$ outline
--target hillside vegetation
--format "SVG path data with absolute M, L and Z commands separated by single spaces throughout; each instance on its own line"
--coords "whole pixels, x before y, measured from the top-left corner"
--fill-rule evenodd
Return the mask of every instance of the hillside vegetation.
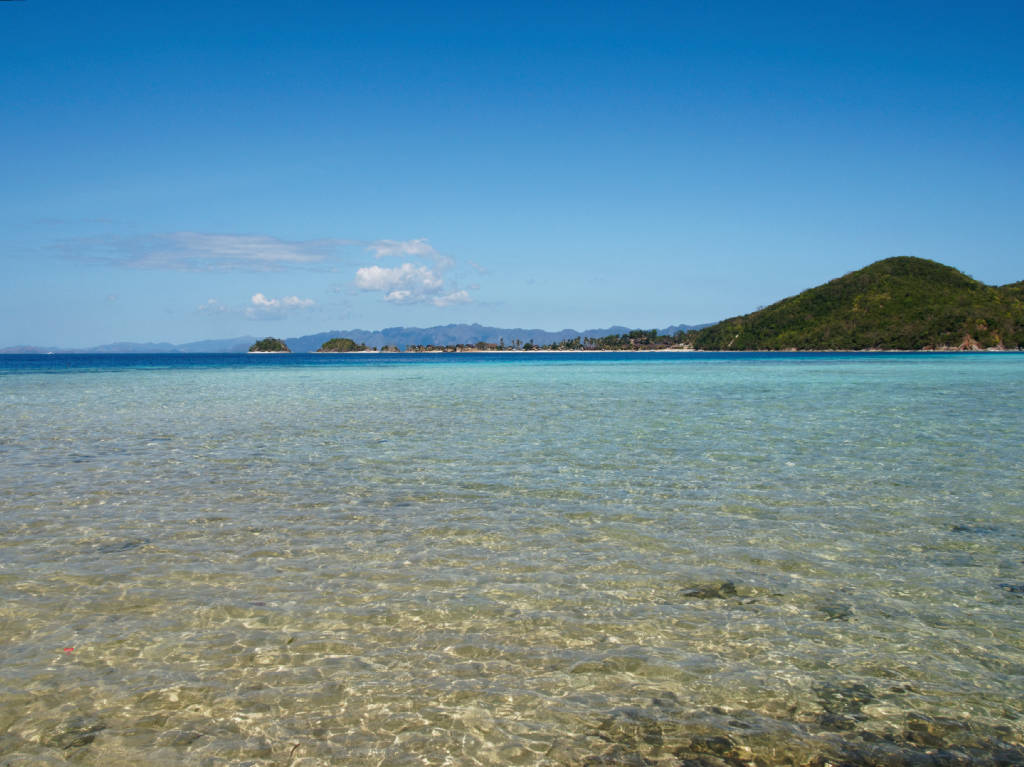
M 285 343 L 280 339 L 268 337 L 256 342 L 249 347 L 249 352 L 289 352 L 291 351 Z
M 687 341 L 698 349 L 716 350 L 849 349 L 945 349 L 1018 348 L 1024 346 L 1024 281 L 999 287 L 985 285 L 953 268 L 929 260 L 913 257 L 888 258 L 752 313 L 723 321 L 710 327 L 687 334 Z
M 359 344 L 350 338 L 340 337 L 334 337 L 324 342 L 317 351 L 321 353 L 338 353 L 349 352 L 364 351 L 368 348 L 363 344 Z

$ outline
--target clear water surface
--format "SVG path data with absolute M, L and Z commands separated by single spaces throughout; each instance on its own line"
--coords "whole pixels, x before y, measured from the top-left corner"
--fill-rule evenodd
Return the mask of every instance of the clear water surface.
M 0 765 L 633 765 L 1024 764 L 1024 354 L 481 354 L 477 355 L 10 356 L 0 361 Z

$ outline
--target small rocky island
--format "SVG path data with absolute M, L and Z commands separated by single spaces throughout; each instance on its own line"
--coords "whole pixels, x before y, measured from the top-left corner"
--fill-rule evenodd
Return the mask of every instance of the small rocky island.
M 285 343 L 280 339 L 267 337 L 253 344 L 249 349 L 249 353 L 290 353 L 291 351 Z
M 336 337 L 325 341 L 317 351 L 319 353 L 333 353 L 356 352 L 367 351 L 366 345 L 357 343 L 350 338 Z

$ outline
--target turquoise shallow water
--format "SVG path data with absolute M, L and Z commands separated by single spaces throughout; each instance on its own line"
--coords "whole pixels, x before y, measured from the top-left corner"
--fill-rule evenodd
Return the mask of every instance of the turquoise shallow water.
M 387 356 L 6 357 L 0 368 L 0 765 L 527 765 L 1024 764 L 1024 450 L 1024 355 L 512 354 Z

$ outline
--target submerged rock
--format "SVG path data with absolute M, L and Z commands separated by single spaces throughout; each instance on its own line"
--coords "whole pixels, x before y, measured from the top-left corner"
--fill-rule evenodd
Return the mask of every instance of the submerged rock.
M 755 765 L 803 765 L 807 767 L 1007 767 L 1024 765 L 1024 747 L 1004 741 L 1014 735 L 1008 726 L 1004 732 L 981 732 L 971 720 L 908 713 L 902 722 L 878 732 L 864 729 L 862 707 L 878 700 L 870 688 L 858 682 L 824 684 L 815 688 L 826 711 L 815 720 L 822 730 L 801 722 L 764 716 L 752 711 L 728 711 L 714 707 L 696 711 L 670 705 L 628 706 L 612 710 L 588 734 L 602 744 L 582 759 L 569 749 L 561 754 L 565 763 L 591 767 L 614 765 L 621 767 L 751 767 Z
M 678 767 L 744 767 L 746 766 L 734 760 L 728 760 L 709 754 L 688 754 L 681 752 L 675 755 L 681 758 L 678 763 Z
M 98 545 L 96 548 L 97 553 L 108 554 L 124 552 L 147 545 L 150 541 L 147 539 L 128 539 L 124 540 L 116 541 Z
M 653 767 L 656 763 L 640 754 L 618 745 L 614 745 L 602 754 L 585 757 L 582 762 L 583 767 Z
M 106 724 L 94 720 L 90 721 L 79 716 L 62 724 L 46 743 L 48 747 L 66 750 L 82 747 L 91 744 L 96 738 L 98 733 L 106 729 Z
M 719 735 L 699 735 L 692 738 L 690 742 L 690 750 L 699 753 L 709 753 L 724 757 L 728 757 L 735 756 L 735 745 L 731 739 L 725 736 Z
M 652 715 L 643 708 L 628 706 L 613 710 L 598 726 L 592 734 L 610 743 L 635 747 L 641 744 L 649 746 L 662 746 L 664 739 L 661 723 L 658 717 Z
M 990 534 L 1000 532 L 996 526 L 981 525 L 956 524 L 951 526 L 950 531 L 956 533 Z
M 815 688 L 821 706 L 827 713 L 858 717 L 864 705 L 874 702 L 877 698 L 868 687 L 861 683 L 853 683 L 842 685 L 827 683 Z
M 833 620 L 846 621 L 850 619 L 853 615 L 853 610 L 851 606 L 840 603 L 832 603 L 823 605 L 819 608 L 826 616 L 826 620 L 833 621 Z
M 681 596 L 688 598 L 703 599 L 724 599 L 737 596 L 737 591 L 734 582 L 729 581 L 715 583 L 699 584 L 684 589 L 680 592 Z
M 68 764 L 67 760 L 53 753 L 42 753 L 36 751 L 32 752 L 17 752 L 4 755 L 0 760 L 0 767 L 57 767 Z
M 858 722 L 854 717 L 829 711 L 817 716 L 816 720 L 819 725 L 824 729 L 835 731 L 851 731 L 857 728 Z

